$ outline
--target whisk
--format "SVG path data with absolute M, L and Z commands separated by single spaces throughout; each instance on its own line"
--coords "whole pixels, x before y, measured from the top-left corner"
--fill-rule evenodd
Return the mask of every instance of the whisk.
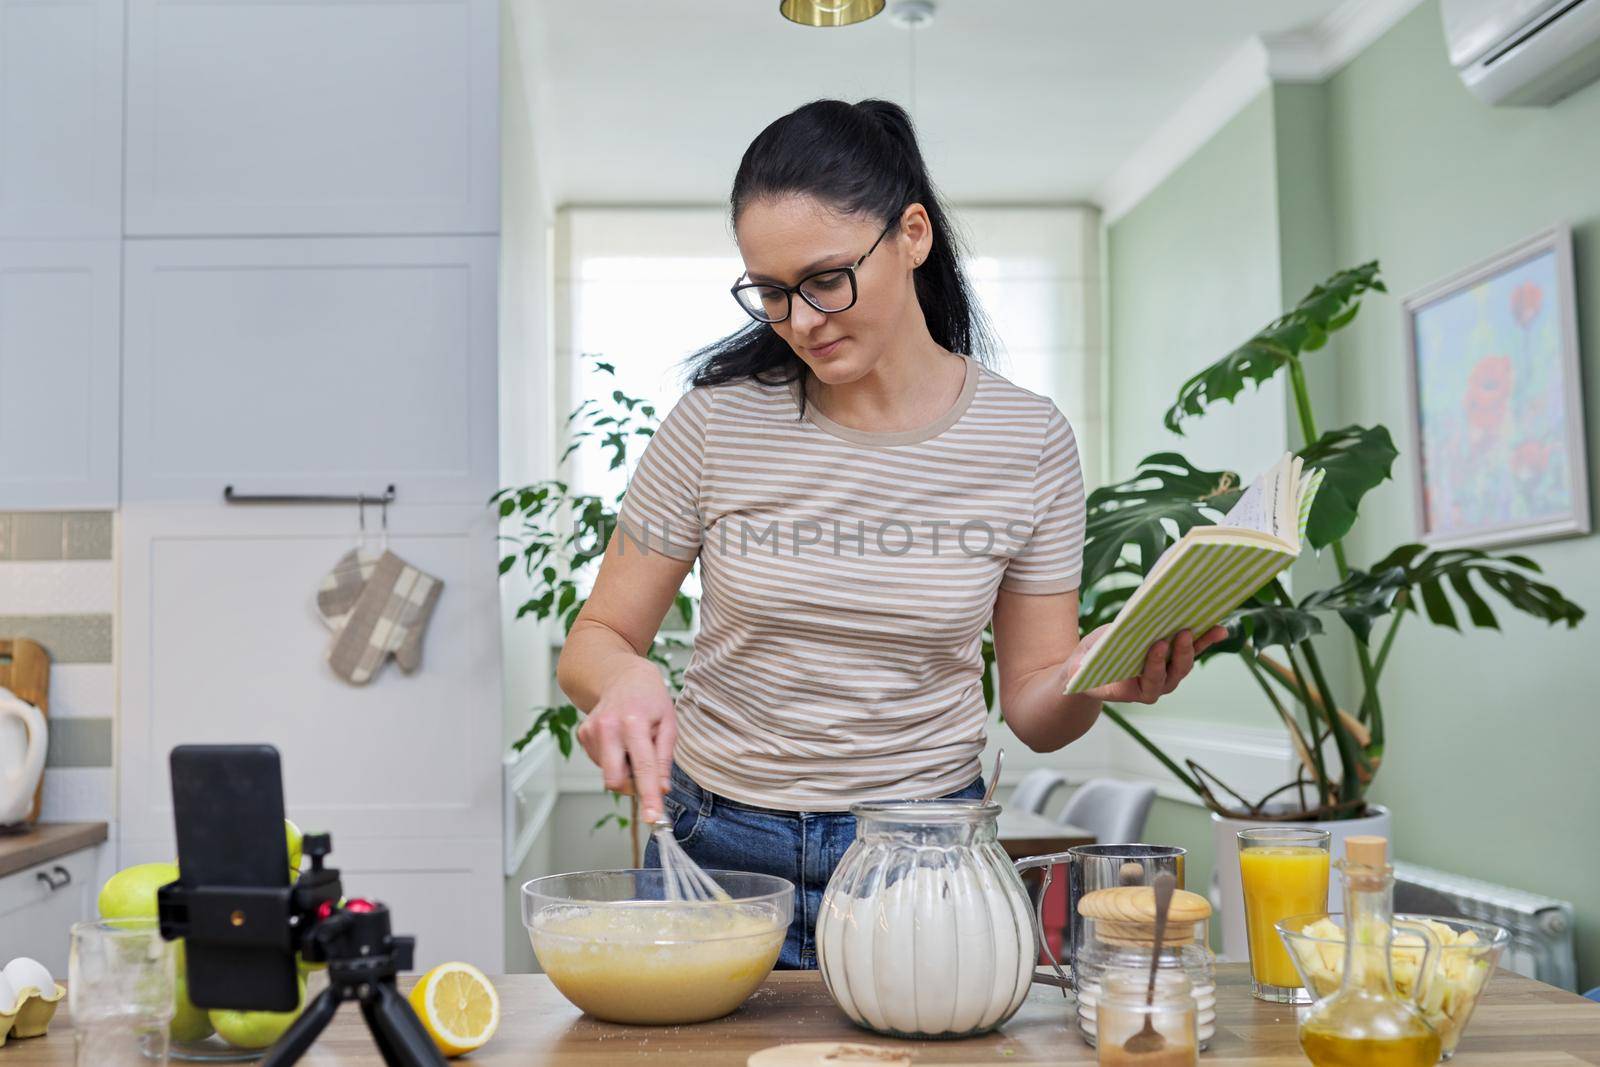
M 697 865 L 677 841 L 672 831 L 671 823 L 664 815 L 651 824 L 653 837 L 657 844 L 663 879 L 663 889 L 667 900 L 673 902 L 731 901 L 731 897 L 709 874 Z

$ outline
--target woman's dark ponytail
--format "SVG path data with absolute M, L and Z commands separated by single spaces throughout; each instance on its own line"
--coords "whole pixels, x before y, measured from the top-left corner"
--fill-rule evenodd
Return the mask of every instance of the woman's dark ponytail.
M 855 104 L 837 100 L 815 100 L 768 125 L 747 148 L 736 174 L 731 197 L 731 220 L 735 223 L 751 202 L 797 194 L 810 196 L 845 215 L 865 215 L 885 225 L 898 218 L 911 203 L 922 203 L 930 220 L 933 242 L 927 257 L 914 273 L 915 290 L 932 339 L 949 351 L 969 354 L 987 364 L 993 352 L 993 342 L 960 264 L 960 242 L 948 214 L 929 178 L 909 115 L 893 102 L 871 98 Z M 692 385 L 715 385 L 751 377 L 767 382 L 789 382 L 810 372 L 770 325 L 754 323 L 692 355 Z

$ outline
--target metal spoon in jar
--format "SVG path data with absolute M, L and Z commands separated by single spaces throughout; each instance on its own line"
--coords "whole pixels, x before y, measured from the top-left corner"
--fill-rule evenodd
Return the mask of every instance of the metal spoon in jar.
M 983 802 L 986 806 L 991 800 L 997 788 L 1000 779 L 1004 758 L 1004 748 L 997 749 L 994 770 L 983 797 Z
M 1166 1043 L 1165 1037 L 1154 1029 L 1153 1000 L 1161 949 L 1164 937 L 1170 902 L 1175 888 L 1175 877 L 1170 871 L 1161 871 L 1153 881 L 1155 912 L 1154 936 L 1143 1028 L 1123 1042 L 1123 1050 L 1130 1054 L 1147 1055 L 1164 1050 Z

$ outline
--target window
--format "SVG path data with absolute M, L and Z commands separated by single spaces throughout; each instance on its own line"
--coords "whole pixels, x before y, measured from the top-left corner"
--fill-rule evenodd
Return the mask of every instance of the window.
M 556 382 L 555 426 L 564 427 L 567 414 L 586 397 L 608 402 L 613 388 L 648 401 L 662 418 L 684 392 L 685 359 L 698 349 L 750 322 L 727 292 L 744 267 L 727 229 L 726 212 L 718 209 L 634 209 L 576 208 L 564 210 L 558 223 Z M 610 453 L 591 440 L 574 454 L 568 481 L 583 491 L 611 499 L 625 487 L 627 471 L 647 439 L 633 439 L 627 469 L 607 470 Z M 593 369 L 596 358 L 616 366 L 616 379 Z
M 1100 330 L 1101 298 L 1098 210 L 1085 207 L 971 207 L 955 208 L 956 224 L 965 231 L 969 276 L 1000 346 L 995 370 L 1019 385 L 1052 398 L 1074 428 L 1088 488 L 1098 486 L 1104 461 L 1102 403 L 1104 345 Z

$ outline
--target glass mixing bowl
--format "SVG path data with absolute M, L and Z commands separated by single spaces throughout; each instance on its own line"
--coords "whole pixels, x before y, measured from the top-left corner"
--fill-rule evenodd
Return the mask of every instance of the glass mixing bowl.
M 1462 918 L 1398 913 L 1394 919 L 1430 923 L 1441 940 L 1440 952 L 1419 1005 L 1427 1021 L 1441 1035 L 1442 1060 L 1451 1059 L 1477 1003 L 1511 936 L 1507 930 L 1497 925 Z M 1275 925 L 1307 990 L 1319 999 L 1340 988 L 1344 964 L 1343 913 L 1320 913 L 1288 917 Z M 1421 936 L 1400 929 L 1391 945 L 1391 968 L 1399 994 L 1411 997 L 1424 955 Z
M 522 918 L 540 965 L 559 991 L 576 1006 L 598 1019 L 629 1024 L 672 1025 L 707 1021 L 733 1012 L 760 985 L 774 966 L 793 914 L 793 883 L 779 877 L 734 871 L 706 871 L 732 899 L 725 901 L 667 901 L 661 870 L 614 870 L 554 875 L 531 880 L 522 886 Z

